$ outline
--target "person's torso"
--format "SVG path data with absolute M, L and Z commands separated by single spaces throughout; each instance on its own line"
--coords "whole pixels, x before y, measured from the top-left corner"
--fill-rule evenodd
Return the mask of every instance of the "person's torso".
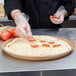
M 54 25 L 50 20 L 50 15 L 53 15 L 56 11 L 60 5 L 60 0 L 21 0 L 22 2 L 23 12 L 24 12 L 29 15 L 30 19 L 29 23 L 30 23 L 31 26 L 38 27 L 60 27 L 60 25 Z

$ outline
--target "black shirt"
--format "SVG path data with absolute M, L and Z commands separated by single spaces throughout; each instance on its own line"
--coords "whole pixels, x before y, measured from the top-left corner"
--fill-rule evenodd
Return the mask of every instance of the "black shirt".
M 35 27 L 51 27 L 49 28 L 53 27 L 54 28 L 61 27 L 61 25 L 56 25 L 51 22 L 49 16 L 54 14 L 57 10 L 59 7 L 63 5 L 68 13 L 68 15 L 71 15 L 73 11 L 74 8 L 73 7 L 72 0 L 5 0 L 5 7 L 4 5 L 6 12 L 6 13 L 9 19 L 11 19 L 10 12 L 15 9 L 19 9 L 23 12 L 29 15 L 30 18 L 29 22 L 32 27 L 34 26 Z

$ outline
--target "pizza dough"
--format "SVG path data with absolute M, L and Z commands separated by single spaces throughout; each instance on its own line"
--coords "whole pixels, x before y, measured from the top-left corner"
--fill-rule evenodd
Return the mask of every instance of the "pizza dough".
M 74 45 L 71 41 L 63 38 L 50 36 L 46 35 L 34 35 L 33 37 L 37 40 L 33 42 L 28 41 L 27 39 L 19 38 L 11 39 L 7 41 L 4 42 L 2 46 L 3 51 L 9 55 L 17 58 L 29 60 L 49 60 L 59 58 L 67 55 L 73 51 Z M 32 48 L 31 45 L 37 45 L 40 46 L 36 48 Z M 43 44 L 47 44 L 50 46 L 51 47 L 44 47 L 42 46 Z M 60 46 L 59 47 L 55 47 L 53 46 L 57 45 L 60 44 Z M 54 44 L 48 44 L 49 43 L 50 42 L 54 42 Z M 46 41 L 44 42 L 40 42 L 40 40 Z

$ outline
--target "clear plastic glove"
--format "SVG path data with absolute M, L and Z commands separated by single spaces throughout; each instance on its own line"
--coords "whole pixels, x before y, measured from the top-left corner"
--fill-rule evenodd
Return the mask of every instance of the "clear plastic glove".
M 20 13 L 16 15 L 15 18 L 15 22 L 17 26 L 16 27 L 16 31 L 17 33 L 20 37 L 30 39 L 32 36 L 32 34 L 30 26 L 28 22 L 29 18 L 27 14 L 26 16 L 24 13 Z
M 53 22 L 51 23 L 58 24 L 62 24 L 64 22 L 64 18 L 67 12 L 64 7 L 65 6 L 60 6 L 57 11 L 54 15 L 55 16 L 58 18 L 51 18 L 50 16 L 50 20 Z

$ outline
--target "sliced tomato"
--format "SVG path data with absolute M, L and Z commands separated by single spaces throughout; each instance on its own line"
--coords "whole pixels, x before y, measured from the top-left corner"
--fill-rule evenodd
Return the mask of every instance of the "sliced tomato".
M 36 40 L 33 36 L 29 41 L 34 42 L 32 41 L 36 41 Z
M 11 38 L 12 36 L 11 32 L 7 30 L 5 30 L 1 32 L 1 39 L 3 40 L 7 40 Z
M 9 48 L 13 45 L 8 45 L 8 49 Z
M 47 42 L 44 40 L 40 40 L 40 42 Z
M 16 28 L 12 28 L 14 29 L 11 29 L 12 35 L 12 37 L 16 37 L 15 38 L 19 36 L 16 34 Z
M 37 41 L 35 39 L 31 39 L 28 41 L 32 42 Z
M 38 45 L 31 45 L 32 48 L 36 48 L 40 46 Z
M 55 44 L 57 45 L 53 45 L 53 47 L 58 47 L 62 45 L 60 44 Z
M 49 16 L 52 18 L 57 18 L 58 20 L 58 17 L 54 16 Z
M 50 45 L 46 44 L 42 44 L 43 47 L 50 47 Z
M 54 44 L 56 42 L 48 42 L 48 44 Z

